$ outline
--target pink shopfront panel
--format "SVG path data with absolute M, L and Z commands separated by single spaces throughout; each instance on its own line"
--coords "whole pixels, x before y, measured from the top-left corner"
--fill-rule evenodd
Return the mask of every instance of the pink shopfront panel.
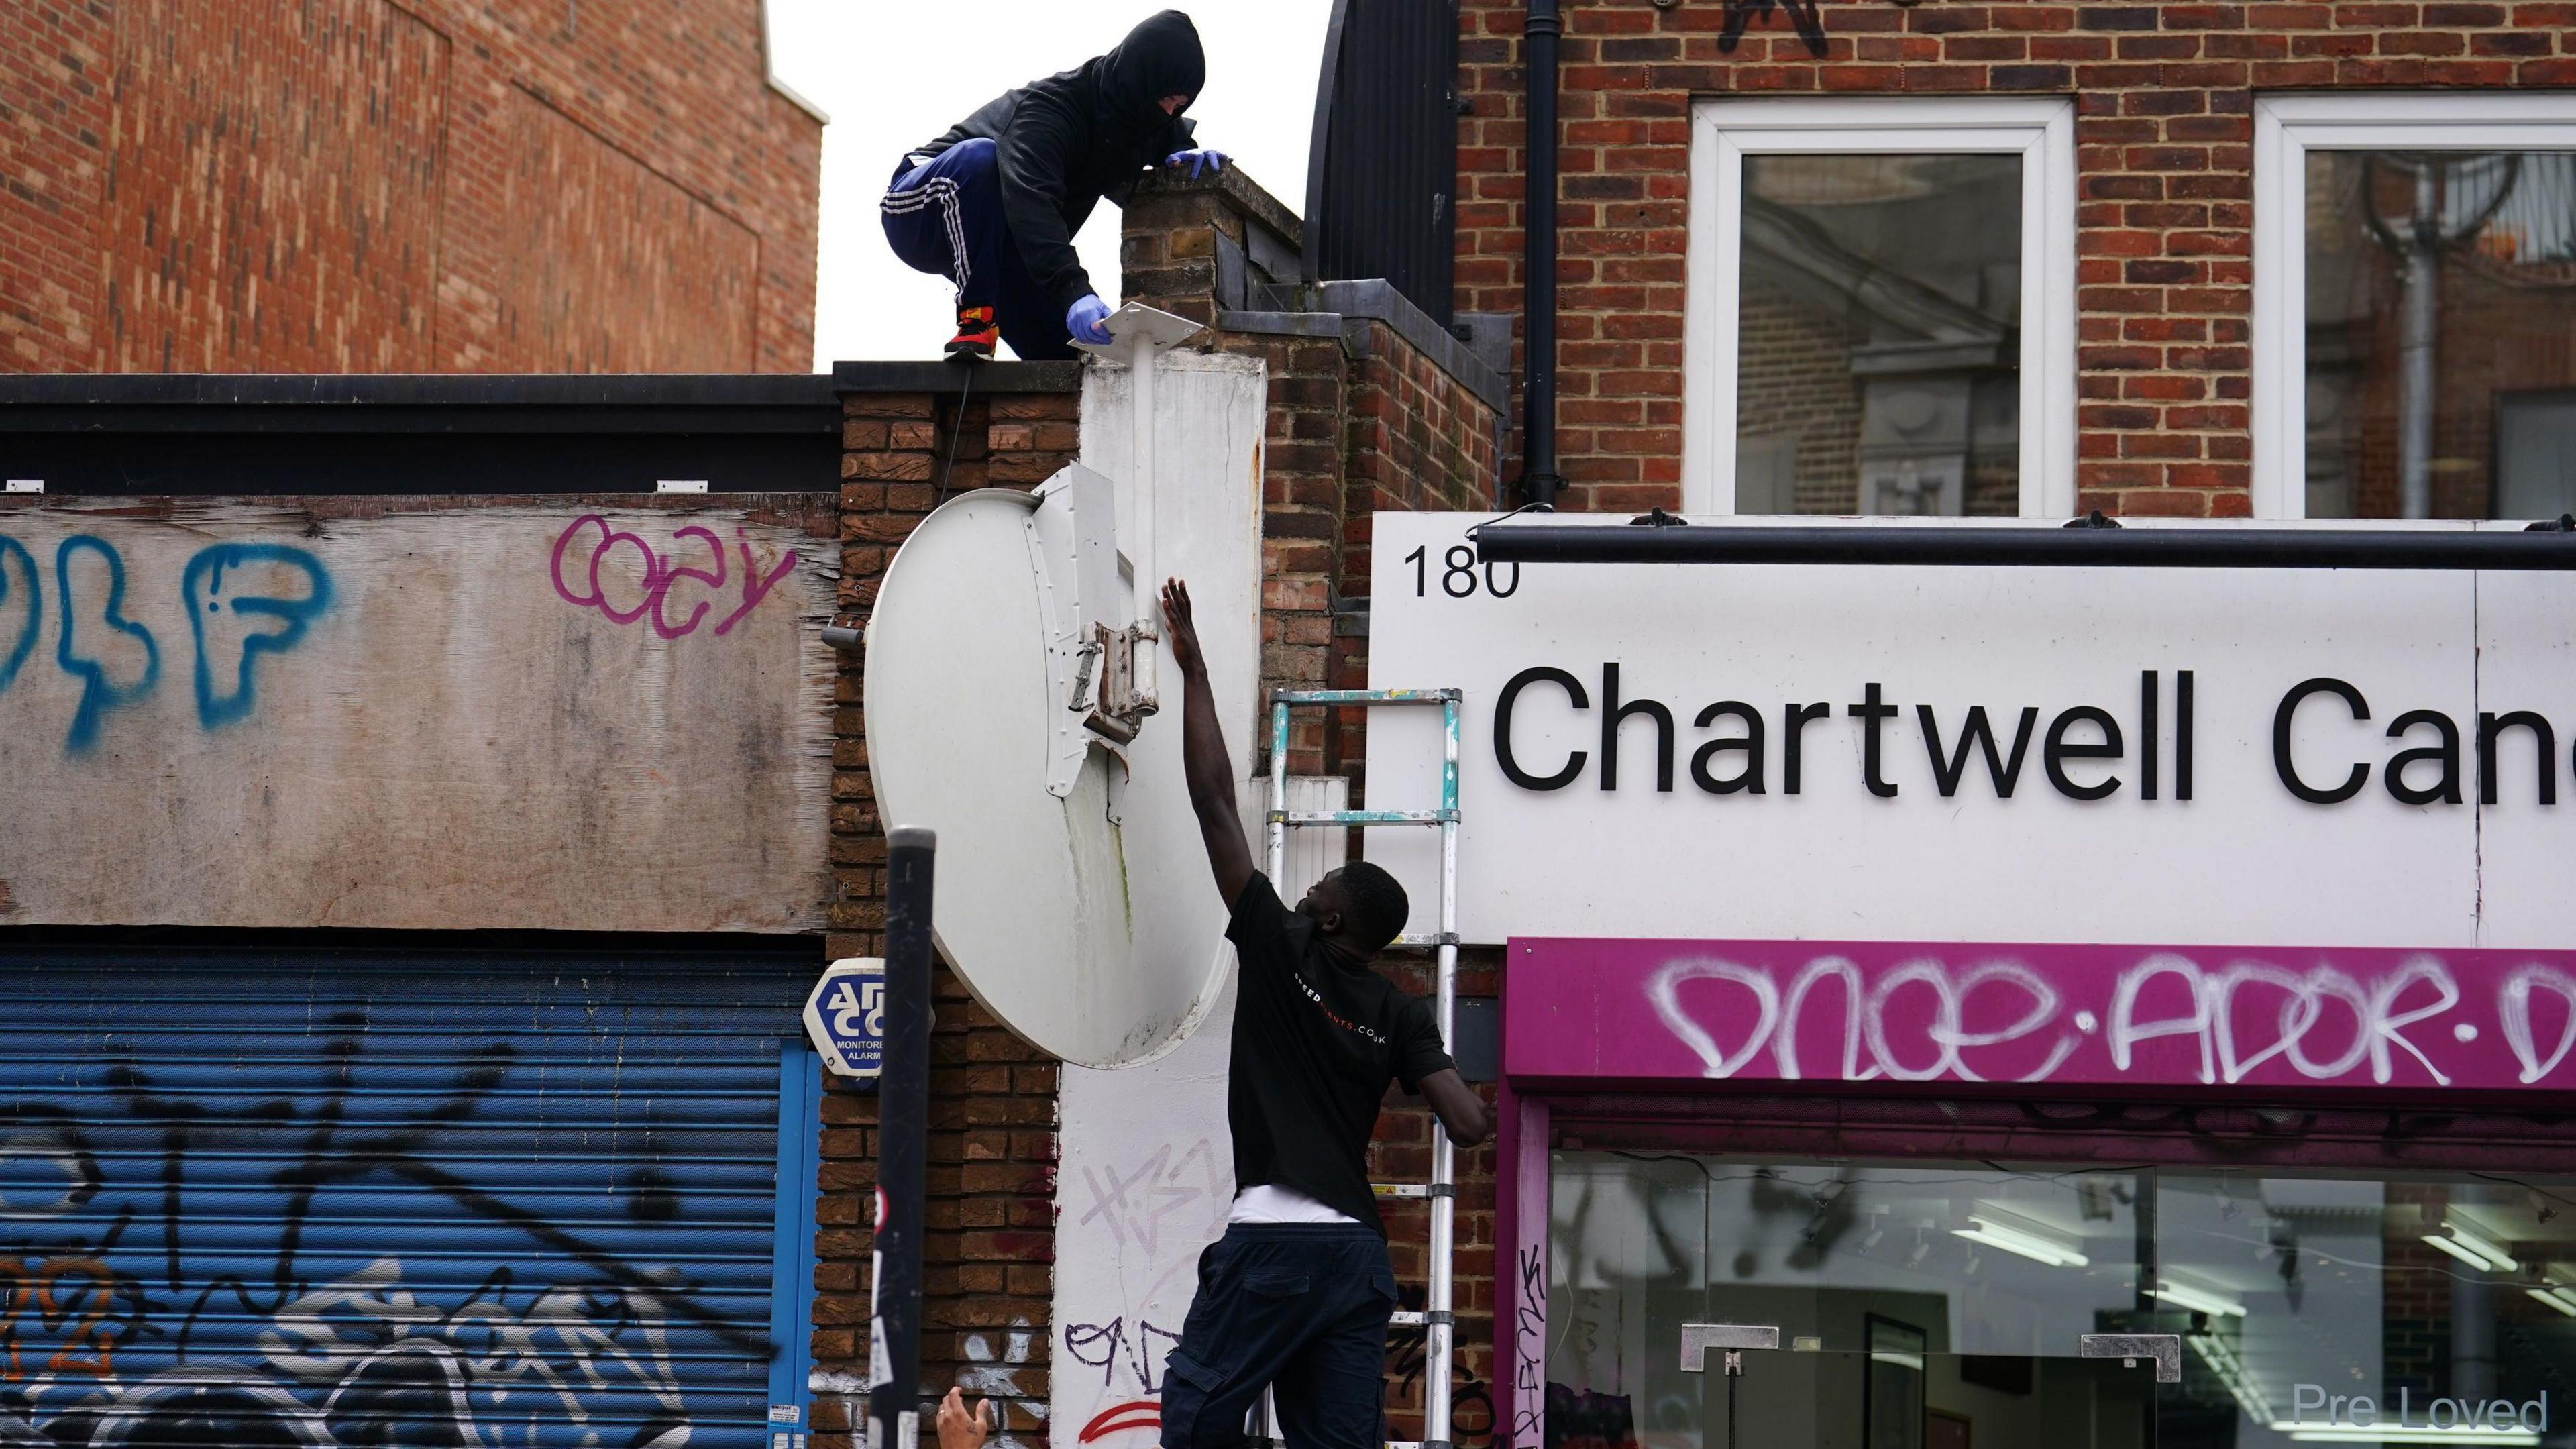
M 1519 1091 L 1596 1089 L 1694 1081 L 1981 1084 L 2141 1090 L 2225 1088 L 2531 1092 L 2576 1089 L 2576 951 L 1579 939 L 1515 939 L 1509 945 L 1503 1069 Z

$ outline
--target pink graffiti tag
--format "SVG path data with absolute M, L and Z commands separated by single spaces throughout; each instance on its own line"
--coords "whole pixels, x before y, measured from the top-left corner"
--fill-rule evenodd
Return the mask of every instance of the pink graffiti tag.
M 723 544 L 713 531 L 695 524 L 672 531 L 673 556 L 667 559 L 639 534 L 614 528 L 602 515 L 586 514 L 575 519 L 560 534 L 551 552 L 550 573 L 558 597 L 577 607 L 596 609 L 612 622 L 623 626 L 647 618 L 657 636 L 672 641 L 695 632 L 708 614 L 711 602 L 702 598 L 682 622 L 671 623 L 663 612 L 673 585 L 683 579 L 694 580 L 712 592 L 724 588 L 730 574 Z M 714 633 L 721 637 L 767 597 L 776 584 L 794 570 L 801 557 L 792 549 L 765 575 L 760 571 L 743 530 L 736 529 L 740 564 L 739 605 L 715 624 Z M 638 602 L 623 610 L 610 603 L 600 578 L 602 565 L 620 545 L 630 546 L 641 558 L 644 571 Z M 585 569 L 577 564 L 575 583 L 587 592 L 578 591 L 563 578 L 563 564 L 577 534 L 595 525 L 600 538 L 591 548 Z M 682 539 L 701 539 L 713 564 L 713 572 L 679 561 Z

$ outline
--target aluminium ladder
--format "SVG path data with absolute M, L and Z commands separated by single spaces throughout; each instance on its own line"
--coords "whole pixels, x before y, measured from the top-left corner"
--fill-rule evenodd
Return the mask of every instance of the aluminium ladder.
M 1441 873 L 1437 931 L 1402 933 L 1393 944 L 1434 947 L 1436 954 L 1436 1019 L 1444 1049 L 1453 1045 L 1457 965 L 1457 870 L 1460 689 L 1423 690 L 1280 690 L 1273 693 L 1270 762 L 1270 804 L 1267 812 L 1268 876 L 1276 884 L 1285 866 L 1286 831 L 1301 827 L 1437 826 L 1441 832 Z M 1286 804 L 1291 709 L 1298 707 L 1357 708 L 1437 705 L 1444 713 L 1444 746 L 1441 805 L 1429 811 L 1354 810 L 1290 813 Z M 1372 1184 L 1379 1199 L 1428 1198 L 1430 1210 L 1426 1300 L 1423 1311 L 1392 1313 L 1389 1326 L 1420 1326 L 1426 1330 L 1422 1441 L 1392 1441 L 1386 1449 L 1448 1449 L 1452 1396 L 1455 1178 L 1454 1146 L 1434 1115 L 1431 1177 L 1428 1183 Z M 1257 1438 L 1274 1445 L 1281 1440 L 1267 1389 L 1259 1401 Z

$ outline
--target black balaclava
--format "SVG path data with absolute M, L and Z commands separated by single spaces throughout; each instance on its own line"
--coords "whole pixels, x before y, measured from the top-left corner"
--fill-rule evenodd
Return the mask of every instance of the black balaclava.
M 1165 10 L 1139 23 L 1106 57 L 1103 99 L 1113 118 L 1128 124 L 1159 123 L 1165 119 L 1158 103 L 1163 96 L 1180 95 L 1196 98 L 1206 79 L 1206 62 L 1200 39 L 1190 18 L 1179 10 Z

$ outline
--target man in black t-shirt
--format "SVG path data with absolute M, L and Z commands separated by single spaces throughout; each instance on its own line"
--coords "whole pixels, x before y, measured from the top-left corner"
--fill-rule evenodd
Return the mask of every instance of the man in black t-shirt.
M 1291 912 L 1254 867 L 1185 585 L 1174 580 L 1162 591 L 1172 654 L 1184 682 L 1183 745 L 1188 788 L 1218 888 L 1228 903 L 1239 968 L 1227 1099 L 1237 1191 L 1226 1234 L 1200 1257 L 1198 1288 L 1162 1380 L 1161 1428 L 1163 1449 L 1228 1449 L 1243 1442 L 1245 1417 L 1265 1386 L 1272 1386 L 1281 1429 L 1291 1449 L 1376 1449 L 1381 1443 L 1384 1334 L 1396 1300 L 1394 1280 L 1366 1169 L 1366 1148 L 1390 1080 L 1427 1097 L 1454 1144 L 1471 1149 L 1490 1133 L 1490 1113 L 1447 1056 L 1430 1006 L 1370 970 L 1372 958 L 1402 931 L 1408 909 L 1403 889 L 1381 868 L 1359 861 L 1325 875 Z

